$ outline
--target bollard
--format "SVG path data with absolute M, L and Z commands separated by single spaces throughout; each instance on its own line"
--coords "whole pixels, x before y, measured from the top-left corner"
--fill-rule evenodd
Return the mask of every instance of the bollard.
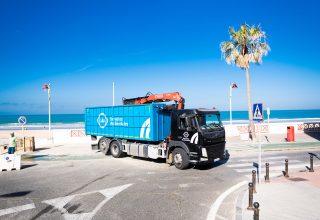
M 255 220 L 259 220 L 259 210 L 260 212 L 259 207 L 259 203 L 258 202 L 254 202 L 253 207 L 254 205 L 254 212 L 253 219 Z
M 314 172 L 313 165 L 313 155 L 310 154 L 310 168 L 309 172 Z
M 266 163 L 266 173 L 265 180 L 266 182 L 270 182 L 269 177 L 269 163 Z
M 285 177 L 288 178 L 289 178 L 288 169 L 288 159 L 286 159 L 285 162 Z
M 254 170 L 252 170 L 252 179 L 253 189 L 253 193 L 257 193 L 256 190 L 256 171 Z
M 251 183 L 248 184 L 249 188 L 249 204 L 247 209 L 250 210 L 254 209 L 253 208 L 253 184 Z

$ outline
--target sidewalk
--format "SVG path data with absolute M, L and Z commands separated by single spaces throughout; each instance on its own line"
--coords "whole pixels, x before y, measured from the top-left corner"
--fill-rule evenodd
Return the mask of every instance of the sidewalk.
M 319 139 L 304 133 L 297 133 L 295 136 L 295 142 L 287 142 L 285 138 L 285 134 L 267 134 L 261 135 L 261 142 L 262 150 L 281 150 L 290 149 L 313 148 L 320 148 L 320 143 Z M 254 150 L 258 150 L 258 142 L 249 140 L 241 140 L 240 137 L 227 137 L 226 142 L 226 148 L 230 151 L 241 151 Z
M 289 170 L 289 179 L 282 176 L 270 179 L 270 183 L 263 182 L 257 185 L 257 193 L 253 195 L 253 201 L 260 203 L 260 220 L 299 220 L 303 219 L 314 220 L 320 220 L 320 167 L 316 167 L 313 172 L 303 171 L 290 174 Z M 253 219 L 253 210 L 247 210 L 248 204 L 248 190 L 245 190 L 238 200 L 236 220 L 249 220 Z

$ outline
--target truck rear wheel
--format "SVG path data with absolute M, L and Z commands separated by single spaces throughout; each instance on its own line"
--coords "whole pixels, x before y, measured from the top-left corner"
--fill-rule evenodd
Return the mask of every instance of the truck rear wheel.
M 173 152 L 173 161 L 176 168 L 181 170 L 186 169 L 189 165 L 189 157 L 185 150 L 184 150 L 180 148 L 175 148 Z
M 109 149 L 109 144 L 106 138 L 101 138 L 99 142 L 99 148 L 101 152 L 105 155 L 106 155 Z
M 123 151 L 121 150 L 120 145 L 118 141 L 115 141 L 111 143 L 110 150 L 111 154 L 114 158 L 118 158 L 122 156 L 123 155 Z

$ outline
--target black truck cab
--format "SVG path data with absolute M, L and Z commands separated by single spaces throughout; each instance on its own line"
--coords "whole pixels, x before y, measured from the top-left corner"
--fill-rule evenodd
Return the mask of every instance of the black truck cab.
M 178 169 L 185 169 L 191 163 L 195 164 L 201 162 L 205 157 L 207 161 L 212 161 L 217 158 L 223 158 L 225 150 L 225 130 L 220 119 L 220 114 L 218 110 L 198 109 L 184 109 L 180 110 L 173 110 L 171 113 L 171 136 L 169 141 L 167 155 L 168 153 L 168 158 L 172 157 L 172 161 Z

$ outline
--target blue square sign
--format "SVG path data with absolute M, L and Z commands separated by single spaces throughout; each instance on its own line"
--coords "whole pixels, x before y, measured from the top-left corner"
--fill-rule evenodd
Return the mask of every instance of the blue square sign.
M 255 103 L 257 104 L 253 104 L 253 120 L 255 121 L 262 122 L 264 119 L 263 108 L 263 104 L 261 103 Z

